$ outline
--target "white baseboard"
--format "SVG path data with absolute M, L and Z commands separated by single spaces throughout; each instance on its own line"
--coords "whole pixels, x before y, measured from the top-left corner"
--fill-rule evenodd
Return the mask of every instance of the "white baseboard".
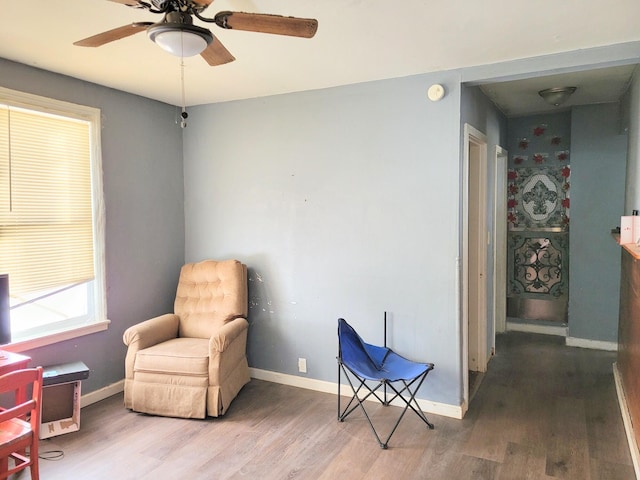
M 551 335 L 567 337 L 567 326 L 557 326 L 540 324 L 513 322 L 507 322 L 506 327 L 506 331 L 513 331 Z
M 250 368 L 251 377 L 257 379 L 321 392 L 325 393 L 338 394 L 337 384 L 331 382 L 275 372 L 254 368 Z M 420 399 L 416 399 L 421 409 L 425 412 L 457 419 L 463 419 L 463 405 L 452 405 Z M 351 396 L 352 394 L 349 386 L 342 384 L 340 390 L 340 394 L 346 396 Z M 399 400 L 399 403 L 393 402 L 393 405 L 404 406 Z
M 640 478 L 640 453 L 634 432 L 631 417 L 629 411 L 626 397 L 618 368 L 617 363 L 613 363 L 613 371 L 620 410 L 623 418 L 623 422 L 632 459 L 636 478 Z
M 95 391 L 90 392 L 81 396 L 81 408 L 85 407 L 92 404 L 105 399 L 111 396 L 119 393 L 124 390 L 124 379 Z
M 603 341 L 593 340 L 574 337 L 567 336 L 566 341 L 567 346 L 593 349 L 611 351 L 618 351 L 618 342 Z
M 337 394 L 337 384 L 330 382 L 259 369 L 254 368 L 250 368 L 250 373 L 251 377 L 257 379 L 325 393 Z M 455 405 L 447 404 L 421 399 L 416 399 L 421 409 L 426 413 L 431 413 L 457 419 L 462 419 L 464 415 L 464 410 L 463 405 Z M 81 407 L 85 407 L 119 393 L 124 390 L 124 379 L 98 390 L 82 395 L 81 400 Z M 340 394 L 346 396 L 351 396 L 350 386 L 346 385 L 341 385 Z M 404 406 L 402 402 L 397 403 L 392 404 L 399 406 Z
M 565 342 L 567 346 L 593 349 L 609 351 L 617 351 L 618 347 L 617 342 L 603 341 L 568 336 L 568 330 L 567 326 L 540 325 L 532 323 L 507 322 L 506 327 L 506 331 L 514 331 L 532 333 L 561 336 L 566 337 Z

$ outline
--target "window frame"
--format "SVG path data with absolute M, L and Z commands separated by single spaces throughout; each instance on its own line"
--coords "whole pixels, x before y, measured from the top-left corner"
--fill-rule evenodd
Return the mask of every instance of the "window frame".
M 93 319 L 81 325 L 70 319 L 70 325 L 60 326 L 54 329 L 43 328 L 41 332 L 24 339 L 13 340 L 8 344 L 0 346 L 3 351 L 19 352 L 57 343 L 63 341 L 106 330 L 111 322 L 107 318 L 106 281 L 105 231 L 105 213 L 102 170 L 100 109 L 45 97 L 0 87 L 0 102 L 9 106 L 85 121 L 89 123 L 90 138 L 91 182 L 93 211 L 94 257 L 95 289 L 94 298 L 95 302 Z

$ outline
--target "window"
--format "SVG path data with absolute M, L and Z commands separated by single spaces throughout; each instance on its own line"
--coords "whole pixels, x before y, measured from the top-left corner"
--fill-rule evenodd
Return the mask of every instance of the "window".
M 101 170 L 99 110 L 0 88 L 0 272 L 9 274 L 10 309 L 12 344 L 21 344 L 25 349 L 105 329 L 107 324 L 104 272 L 104 222 Z

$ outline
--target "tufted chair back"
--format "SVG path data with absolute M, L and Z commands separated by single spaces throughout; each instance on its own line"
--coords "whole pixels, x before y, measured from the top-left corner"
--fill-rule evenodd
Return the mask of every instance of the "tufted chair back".
M 181 270 L 174 306 L 174 312 L 180 317 L 179 332 L 179 337 L 202 338 L 208 338 L 222 326 L 237 317 L 247 318 L 247 277 L 246 266 L 237 260 L 228 260 L 222 261 L 206 260 L 201 262 L 184 265 Z

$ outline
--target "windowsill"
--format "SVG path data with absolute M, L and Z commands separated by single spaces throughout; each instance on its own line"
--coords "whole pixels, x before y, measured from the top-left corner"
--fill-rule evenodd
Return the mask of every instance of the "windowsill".
M 79 337 L 107 330 L 111 320 L 103 320 L 92 324 L 51 333 L 40 337 L 23 340 L 15 341 L 9 344 L 1 345 L 0 349 L 10 352 L 19 353 L 41 347 L 57 343 Z

